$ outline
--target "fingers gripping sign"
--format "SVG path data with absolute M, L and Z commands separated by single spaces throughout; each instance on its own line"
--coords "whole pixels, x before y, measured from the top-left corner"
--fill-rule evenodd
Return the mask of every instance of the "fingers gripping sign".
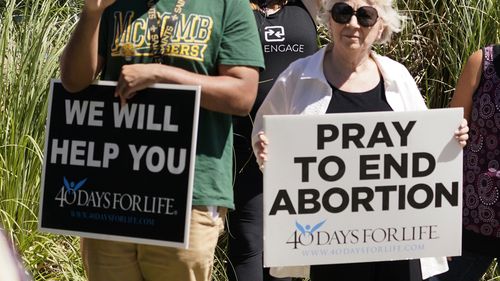
M 258 132 L 258 141 L 253 145 L 258 148 L 256 149 L 258 150 L 257 161 L 259 165 L 259 167 L 261 171 L 263 170 L 265 161 L 267 161 L 267 151 L 268 139 L 263 131 Z
M 459 143 L 459 145 L 463 148 L 466 144 L 469 137 L 468 132 L 469 132 L 469 128 L 467 122 L 468 121 L 464 118 L 461 123 L 458 129 L 454 132 L 455 136 L 455 137 Z
M 122 106 L 126 104 L 127 100 L 133 98 L 138 91 L 146 88 L 157 82 L 157 74 L 159 70 L 156 69 L 162 65 L 156 64 L 132 64 L 123 66 L 117 84 L 115 92 L 115 97 L 120 97 L 120 102 Z

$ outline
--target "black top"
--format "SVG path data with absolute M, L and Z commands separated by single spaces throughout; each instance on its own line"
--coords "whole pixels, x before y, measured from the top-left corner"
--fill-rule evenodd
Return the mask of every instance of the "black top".
M 486 256 L 500 258 L 500 239 L 497 232 L 497 237 L 483 235 L 472 230 L 466 230 L 464 225 L 462 236 L 462 249 L 465 251 L 480 254 Z M 484 107 L 482 103 L 483 97 L 493 97 L 489 99 L 496 108 L 495 112 L 499 112 L 500 104 L 494 97 L 498 97 L 498 91 L 495 93 L 493 89 L 498 86 L 490 82 L 489 86 L 490 90 L 485 90 L 485 79 L 493 79 L 494 76 L 500 77 L 500 44 L 493 46 L 493 63 L 494 71 L 485 77 L 485 51 L 483 48 L 483 57 L 481 81 L 473 96 L 473 111 L 475 105 L 479 112 Z M 478 198 L 478 203 L 473 205 L 470 211 L 467 200 L 474 200 L 467 197 L 475 197 L 479 195 L 479 187 L 476 187 L 473 192 L 466 192 L 467 179 L 464 178 L 464 217 L 463 221 L 469 220 L 471 224 L 476 224 L 468 218 L 474 210 L 478 215 L 484 207 L 482 212 L 487 215 L 489 211 L 494 212 L 495 205 L 484 206 Z M 487 151 L 489 146 L 484 146 L 482 150 L 474 151 L 470 148 L 475 145 L 477 138 L 474 137 L 474 132 L 478 132 L 475 128 L 477 123 L 477 119 L 481 119 L 484 114 L 479 113 L 476 117 L 472 116 L 469 125 L 471 129 L 469 133 L 470 138 L 464 150 L 464 161 L 469 157 L 468 154 L 474 154 L 476 158 L 482 159 L 478 154 L 483 150 Z M 495 189 L 492 189 L 488 192 L 484 191 L 484 195 L 494 194 Z M 479 130 L 484 130 L 483 134 L 487 134 L 491 128 L 482 128 Z M 492 219 L 486 223 L 493 225 L 494 220 Z M 468 169 L 464 165 L 464 176 Z M 495 114 L 491 119 L 497 119 Z M 482 158 L 487 158 L 484 155 Z M 486 165 L 481 163 L 479 165 Z
M 493 62 L 494 64 L 495 70 L 497 74 L 500 74 L 500 45 L 496 45 L 493 50 L 494 56 Z
M 274 14 L 268 15 L 256 10 L 254 12 L 263 51 L 266 69 L 260 73 L 258 92 L 256 100 L 250 114 L 251 118 L 247 117 L 233 117 L 234 139 L 234 144 L 235 148 L 251 152 L 251 133 L 253 126 L 253 120 L 258 109 L 267 95 L 279 74 L 287 68 L 289 64 L 296 60 L 314 54 L 318 49 L 316 27 L 314 22 L 302 2 L 290 0 L 287 4 Z
M 369 91 L 357 93 L 351 93 L 343 91 L 330 84 L 332 88 L 332 98 L 330 102 L 326 113 L 337 113 L 360 112 L 387 111 L 392 111 L 392 109 L 387 102 L 385 95 L 385 89 L 382 77 L 377 86 Z
M 252 116 L 255 116 L 257 110 L 274 83 L 274 81 L 284 69 L 288 67 L 290 63 L 296 60 L 310 55 L 318 51 L 316 33 L 316 27 L 314 22 L 301 1 L 291 1 L 279 11 L 271 15 L 266 15 L 258 11 L 254 11 L 262 45 L 266 69 L 260 73 L 260 81 L 257 98 L 252 111 Z

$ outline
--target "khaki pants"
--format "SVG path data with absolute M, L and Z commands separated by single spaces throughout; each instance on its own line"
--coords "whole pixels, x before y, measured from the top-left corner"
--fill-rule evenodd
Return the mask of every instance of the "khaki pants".
M 189 242 L 189 249 L 183 249 L 118 242 L 85 238 L 81 238 L 81 251 L 85 269 L 89 281 L 207 281 L 211 280 L 215 248 L 217 244 L 218 238 L 224 227 L 224 220 L 226 212 L 226 208 L 219 208 L 219 217 L 214 219 L 206 207 L 200 206 L 192 208 Z

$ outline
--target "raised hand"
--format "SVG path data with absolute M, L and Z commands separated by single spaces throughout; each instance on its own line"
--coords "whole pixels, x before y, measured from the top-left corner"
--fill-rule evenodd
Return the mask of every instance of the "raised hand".
M 85 0 L 83 10 L 89 12 L 101 12 L 109 6 L 113 4 L 116 0 Z

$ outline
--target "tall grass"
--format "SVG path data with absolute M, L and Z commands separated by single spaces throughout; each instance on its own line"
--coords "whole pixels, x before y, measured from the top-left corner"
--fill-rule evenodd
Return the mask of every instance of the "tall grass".
M 398 0 L 397 4 L 399 9 L 407 18 L 404 30 L 391 44 L 383 48 L 382 52 L 405 64 L 416 79 L 426 100 L 428 107 L 433 108 L 447 107 L 465 60 L 475 51 L 491 43 L 500 43 L 500 0 L 451 0 L 447 1 L 439 0 Z
M 430 0 L 398 0 L 397 4 L 399 9 L 407 18 L 404 30 L 387 46 L 383 47 L 380 51 L 406 65 L 416 80 L 429 108 L 436 108 L 447 107 L 449 101 L 453 94 L 457 80 L 468 57 L 475 51 L 490 44 L 500 44 L 500 0 L 454 0 L 450 1 Z M 497 265 L 497 261 L 494 261 L 481 280 L 486 281 L 500 280 L 500 270 Z
M 36 231 L 43 144 L 49 79 L 58 76 L 58 58 L 76 21 L 82 0 L 0 0 L 0 221 L 5 227 L 8 234 L 19 250 L 27 267 L 36 280 L 84 280 L 77 238 L 43 234 Z M 404 63 L 416 78 L 429 107 L 446 107 L 451 96 L 460 71 L 467 57 L 474 51 L 490 43 L 500 43 L 500 0 L 397 0 L 397 6 L 407 17 L 406 27 L 389 45 L 379 48 L 378 51 Z M 216 281 L 227 280 L 225 266 L 228 262 L 225 252 L 226 239 L 221 239 L 216 254 L 216 264 L 213 276 Z M 494 263 L 483 280 L 500 280 L 498 269 Z M 319 42 L 323 44 L 328 41 L 325 30 L 320 28 Z
M 58 58 L 75 21 L 76 7 L 70 6 L 71 2 L 48 0 L 5 0 L 0 2 L 0 122 L 0 221 L 19 250 L 28 269 L 37 280 L 83 280 L 75 238 L 41 234 L 37 230 L 37 218 L 43 146 L 49 79 L 57 76 Z

